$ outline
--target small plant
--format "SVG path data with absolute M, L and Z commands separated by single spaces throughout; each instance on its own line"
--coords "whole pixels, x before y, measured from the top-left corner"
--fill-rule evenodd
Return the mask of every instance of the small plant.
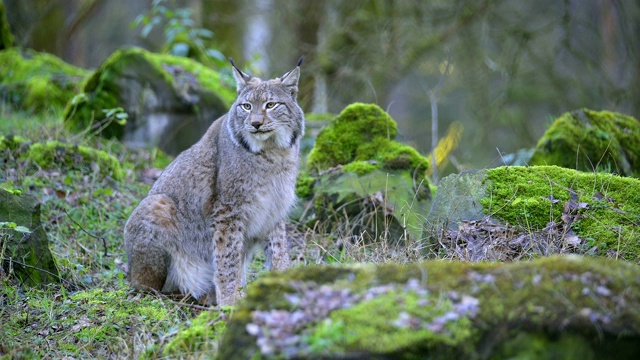
M 5 230 L 13 230 L 22 233 L 27 234 L 31 232 L 30 229 L 24 226 L 17 225 L 16 223 L 12 222 L 0 222 L 0 231 Z
M 214 34 L 209 29 L 195 27 L 195 23 L 191 17 L 192 13 L 190 9 L 186 8 L 171 9 L 168 5 L 168 0 L 154 0 L 151 9 L 146 13 L 139 15 L 131 25 L 132 29 L 142 25 L 141 36 L 146 39 L 154 28 L 162 26 L 164 37 L 164 46 L 169 53 L 175 55 L 185 57 L 193 57 L 208 66 L 214 65 L 217 67 L 226 64 L 226 58 L 220 51 L 209 46 Z
M 111 119 L 121 126 L 125 125 L 128 118 L 128 114 L 126 113 L 122 107 L 115 107 L 117 108 L 105 109 L 101 110 L 105 113 L 105 118 L 107 119 Z

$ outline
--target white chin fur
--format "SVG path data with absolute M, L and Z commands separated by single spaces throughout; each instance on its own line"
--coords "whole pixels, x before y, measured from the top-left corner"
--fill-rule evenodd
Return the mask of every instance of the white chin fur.
M 271 132 L 264 133 L 260 132 L 255 132 L 257 133 L 252 133 L 250 136 L 255 139 L 261 142 L 263 142 L 265 141 L 273 135 L 273 133 Z
M 258 137 L 253 134 L 249 134 L 249 135 L 245 137 L 246 142 L 247 144 L 250 148 L 253 153 L 256 153 L 261 152 L 264 146 L 264 140 L 260 140 Z M 269 134 L 260 134 L 262 136 L 267 135 Z M 265 137 L 268 138 L 268 136 Z
M 286 132 L 276 130 L 266 133 L 252 133 L 248 134 L 245 138 L 247 143 L 253 152 L 259 152 L 264 149 L 267 142 L 272 138 L 275 143 L 276 147 L 285 149 L 290 147 L 290 136 L 287 135 Z

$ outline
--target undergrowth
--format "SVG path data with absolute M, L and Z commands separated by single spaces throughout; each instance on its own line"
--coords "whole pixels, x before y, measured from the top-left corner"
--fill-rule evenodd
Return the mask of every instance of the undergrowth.
M 127 148 L 118 141 L 69 133 L 65 129 L 59 114 L 32 115 L 14 112 L 0 108 L 0 136 L 9 137 L 20 146 L 0 147 L 0 187 L 34 195 L 41 202 L 43 223 L 49 238 L 49 246 L 56 260 L 61 283 L 39 288 L 23 287 L 7 274 L 0 271 L 0 358 L 210 358 L 216 353 L 218 340 L 233 309 L 204 308 L 189 300 L 156 294 L 141 294 L 130 289 L 125 280 L 126 257 L 122 242 L 124 225 L 129 215 L 148 191 L 150 186 L 171 159 L 155 149 L 137 150 Z M 549 220 L 560 224 L 544 233 L 536 233 L 534 229 L 504 227 L 482 222 L 461 224 L 460 231 L 437 234 L 431 242 L 405 235 L 398 241 L 386 230 L 388 210 L 383 200 L 370 202 L 357 216 L 343 217 L 336 223 L 307 221 L 288 225 L 294 265 L 370 263 L 408 263 L 430 258 L 478 261 L 490 259 L 510 261 L 551 254 L 532 251 L 536 239 L 559 235 L 562 241 L 556 252 L 565 252 L 567 241 L 575 236 L 562 226 L 564 217 L 572 216 L 571 221 L 579 220 L 572 208 L 552 214 Z M 125 179 L 117 180 L 96 168 L 95 164 L 76 161 L 71 169 L 62 161 L 43 166 L 23 155 L 30 144 L 49 141 L 89 147 L 102 151 L 118 160 Z M 248 268 L 250 282 L 265 273 L 262 254 L 258 253 Z M 493 249 L 493 258 L 486 258 L 486 252 L 477 254 L 477 250 Z M 518 238 L 522 240 L 516 255 L 513 245 Z M 518 194 L 504 195 L 513 203 Z M 336 209 L 334 218 L 340 218 L 340 209 Z M 552 197 L 536 201 L 556 201 Z M 382 221 L 381 227 L 371 222 Z M 424 233 L 427 238 L 435 235 Z
M 32 115 L 24 113 L 15 113 L 5 108 L 0 111 L 0 136 L 22 139 L 27 145 L 51 141 L 98 149 L 116 158 L 124 169 L 125 179 L 118 181 L 101 173 L 93 163 L 85 164 L 77 162 L 72 169 L 56 161 L 43 168 L 22 153 L 27 147 L 4 148 L 0 146 L 0 187 L 34 195 L 41 204 L 41 220 L 49 238 L 49 246 L 56 260 L 61 283 L 39 288 L 24 287 L 8 274 L 0 271 L 0 357 L 9 359 L 54 358 L 114 358 L 162 355 L 162 346 L 169 343 L 176 334 L 188 326 L 188 321 L 202 311 L 191 304 L 157 295 L 134 293 L 125 282 L 125 253 L 122 244 L 122 231 L 129 214 L 148 191 L 152 180 L 169 159 L 155 150 L 129 150 L 117 141 L 98 138 L 81 138 L 65 131 L 59 114 Z
M 41 219 L 49 238 L 49 246 L 58 266 L 60 283 L 40 288 L 24 287 L 6 273 L 0 273 L 0 358 L 113 358 L 132 357 L 153 358 L 178 356 L 194 358 L 209 357 L 216 351 L 216 343 L 231 309 L 213 309 L 209 311 L 186 299 L 168 297 L 158 294 L 141 294 L 129 289 L 125 279 L 126 256 L 122 242 L 124 225 L 129 215 L 145 195 L 161 170 L 171 159 L 155 149 L 137 150 L 127 148 L 118 141 L 69 133 L 63 125 L 60 114 L 54 112 L 35 115 L 2 108 L 0 112 L 0 135 L 20 146 L 0 147 L 0 187 L 34 195 L 41 204 Z M 293 258 L 297 264 L 344 264 L 358 262 L 389 262 L 404 263 L 422 258 L 420 254 L 410 248 L 389 245 L 386 241 L 371 242 L 369 234 L 353 234 L 353 224 L 347 222 L 336 227 L 321 223 L 310 229 L 301 224 L 290 224 Z M 118 180 L 99 171 L 93 163 L 75 162 L 73 168 L 58 161 L 42 166 L 24 155 L 31 144 L 51 141 L 98 149 L 117 159 L 123 169 L 124 179 Z M 262 254 L 258 252 L 249 268 L 248 278 L 252 280 L 265 273 Z M 200 340 L 184 338 L 190 333 Z

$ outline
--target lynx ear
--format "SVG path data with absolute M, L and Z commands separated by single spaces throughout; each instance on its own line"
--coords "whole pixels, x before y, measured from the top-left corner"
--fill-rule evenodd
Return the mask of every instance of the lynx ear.
M 232 69 L 233 75 L 236 81 L 237 89 L 237 93 L 241 93 L 239 92 L 245 87 L 252 77 L 252 76 L 247 74 L 243 72 L 237 68 L 233 59 L 229 57 L 229 60 L 232 66 Z
M 303 55 L 299 60 L 295 68 L 282 76 L 281 80 L 283 85 L 289 89 L 291 95 L 294 96 L 298 93 L 298 84 L 300 73 L 300 66 L 304 59 Z

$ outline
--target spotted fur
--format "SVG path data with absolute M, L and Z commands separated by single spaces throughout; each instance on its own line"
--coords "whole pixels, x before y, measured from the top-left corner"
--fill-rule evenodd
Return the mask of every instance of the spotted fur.
M 278 79 L 262 80 L 242 72 L 232 63 L 237 86 L 237 98 L 229 112 L 215 121 L 199 141 L 181 154 L 165 169 L 148 194 L 133 212 L 125 225 L 124 240 L 128 258 L 130 284 L 138 289 L 189 294 L 205 303 L 215 302 L 220 305 L 232 305 L 239 297 L 239 289 L 244 281 L 244 264 L 251 248 L 258 243 L 264 247 L 268 265 L 280 271 L 289 266 L 284 220 L 295 199 L 294 190 L 298 163 L 300 139 L 304 132 L 304 115 L 297 102 L 299 65 Z

